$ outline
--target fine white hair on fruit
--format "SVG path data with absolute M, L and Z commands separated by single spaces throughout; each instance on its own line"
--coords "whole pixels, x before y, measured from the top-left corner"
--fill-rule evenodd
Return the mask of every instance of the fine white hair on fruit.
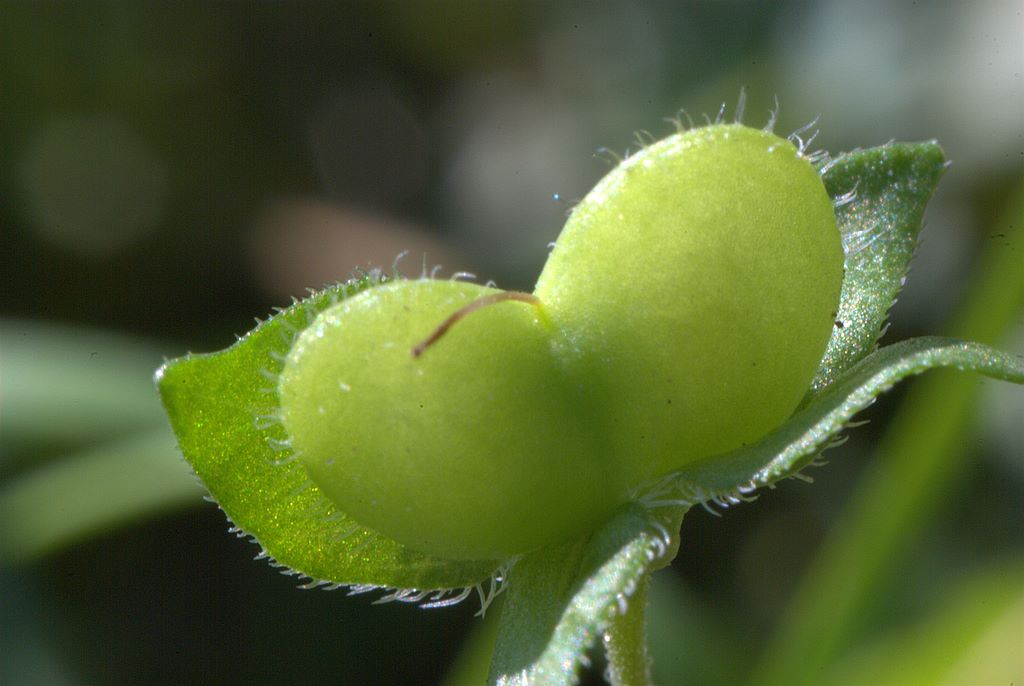
M 672 125 L 675 129 L 675 133 L 679 134 L 684 133 L 686 129 L 681 120 L 676 117 L 667 117 L 662 120 Z
M 820 175 L 822 171 L 831 160 L 831 154 L 826 150 L 820 149 L 804 156 L 804 159 L 818 169 Z
M 391 266 L 391 272 L 392 276 L 397 278 L 399 274 L 399 265 L 402 259 L 404 259 L 411 252 L 408 250 L 402 250 L 394 259 Z
M 714 124 L 720 124 L 724 121 L 725 115 L 727 108 L 727 102 L 722 102 L 719 108 L 718 112 L 714 121 Z
M 800 156 L 806 158 L 810 155 L 816 154 L 806 152 L 820 132 L 817 128 L 806 140 L 801 139 L 798 151 Z
M 695 127 L 695 124 L 690 114 L 684 109 L 681 108 L 677 111 L 675 116 L 663 119 L 674 126 L 676 133 L 681 134 Z
M 622 156 L 610 148 L 602 146 L 600 147 L 594 152 L 594 156 L 606 162 L 611 166 L 615 166 L 620 164 L 629 157 L 628 148 L 624 157 Z
M 747 98 L 747 93 L 746 88 L 744 85 L 740 90 L 734 114 L 734 123 L 741 124 L 745 113 Z
M 657 139 L 655 137 L 652 133 L 644 129 L 641 129 L 634 132 L 634 139 L 642 150 L 643 149 L 655 143 Z
M 769 118 L 763 129 L 764 130 L 769 133 L 773 133 L 775 125 L 776 125 L 780 111 L 780 102 L 777 95 L 773 95 L 774 107 L 769 110 Z
M 802 157 L 808 147 L 818 135 L 819 131 L 815 129 L 806 140 L 802 137 L 807 133 L 811 131 L 817 124 L 821 115 L 816 115 L 811 121 L 791 133 L 787 136 L 787 140 L 796 146 L 798 150 L 798 154 Z

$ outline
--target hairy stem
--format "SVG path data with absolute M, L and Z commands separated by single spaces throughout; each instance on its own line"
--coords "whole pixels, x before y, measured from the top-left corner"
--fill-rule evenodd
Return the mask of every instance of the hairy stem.
M 647 572 L 640 577 L 636 590 L 628 600 L 625 613 L 616 615 L 604 635 L 604 643 L 608 664 L 607 676 L 612 686 L 651 686 L 650 667 L 651 661 L 647 653 L 646 626 L 647 597 L 651 574 Z

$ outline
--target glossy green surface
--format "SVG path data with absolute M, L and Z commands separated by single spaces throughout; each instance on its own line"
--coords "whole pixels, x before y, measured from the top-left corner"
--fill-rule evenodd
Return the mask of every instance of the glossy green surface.
M 830 199 L 818 173 L 790 143 L 767 132 L 738 125 L 718 125 L 677 134 L 645 148 L 609 173 L 574 210 L 540 277 L 535 291 L 551 314 L 559 354 L 573 374 L 589 383 L 594 408 L 603 418 L 610 447 L 632 483 L 754 441 L 789 416 L 808 388 L 832 331 L 843 274 L 843 254 Z
M 842 253 L 831 202 L 816 170 L 785 139 L 741 126 L 712 126 L 666 138 L 620 164 L 574 210 L 537 285 L 538 303 L 494 303 L 460 319 L 420 357 L 409 353 L 459 308 L 500 292 L 471 284 L 422 280 L 379 286 L 330 308 L 300 334 L 290 353 L 279 385 L 284 425 L 294 451 L 330 500 L 358 521 L 415 549 L 453 559 L 503 558 L 564 540 L 593 527 L 650 477 L 755 440 L 788 416 L 806 391 L 832 329 L 842 276 Z
M 624 497 L 611 480 L 598 429 L 581 409 L 579 390 L 564 375 L 550 345 L 550 330 L 535 306 L 521 302 L 497 302 L 466 316 L 418 358 L 410 352 L 454 311 L 496 290 L 459 281 L 401 281 L 372 288 L 323 312 L 297 339 L 280 379 L 283 424 L 312 479 L 336 503 L 356 519 L 416 549 L 453 558 L 504 558 L 567 538 L 596 526 Z

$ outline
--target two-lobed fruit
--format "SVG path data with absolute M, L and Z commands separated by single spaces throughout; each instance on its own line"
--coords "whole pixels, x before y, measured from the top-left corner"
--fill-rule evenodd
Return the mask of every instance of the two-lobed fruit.
M 616 495 L 598 425 L 582 411 L 581 393 L 567 377 L 551 347 L 551 329 L 533 306 L 507 302 L 483 309 L 461 321 L 423 355 L 414 358 L 410 350 L 451 313 L 494 290 L 461 281 L 397 281 L 370 289 L 325 311 L 297 338 L 279 385 L 284 424 L 313 481 L 351 517 L 411 547 L 445 557 L 499 559 L 563 538 L 598 522 Z
M 816 170 L 787 141 L 760 130 L 729 124 L 698 129 L 657 142 L 614 168 L 574 210 L 537 283 L 534 302 L 496 302 L 457 319 L 423 350 L 423 342 L 454 314 L 480 298 L 494 298 L 495 290 L 453 281 L 403 281 L 372 288 L 323 312 L 296 340 L 279 380 L 283 424 L 313 481 L 337 506 L 360 522 L 416 550 L 454 559 L 506 558 L 589 530 L 653 476 L 721 454 L 759 438 L 790 415 L 811 382 L 830 334 L 842 280 L 843 256 L 832 205 Z

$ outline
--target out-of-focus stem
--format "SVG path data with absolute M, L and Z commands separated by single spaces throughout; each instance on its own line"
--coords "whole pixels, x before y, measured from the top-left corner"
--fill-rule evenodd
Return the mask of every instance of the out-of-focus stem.
M 647 600 L 650 574 L 646 573 L 640 579 L 636 590 L 628 600 L 625 613 L 616 615 L 604 636 L 604 644 L 608 661 L 608 671 L 607 676 L 612 686 L 651 686 L 650 669 L 651 661 L 647 652 L 646 620 Z

